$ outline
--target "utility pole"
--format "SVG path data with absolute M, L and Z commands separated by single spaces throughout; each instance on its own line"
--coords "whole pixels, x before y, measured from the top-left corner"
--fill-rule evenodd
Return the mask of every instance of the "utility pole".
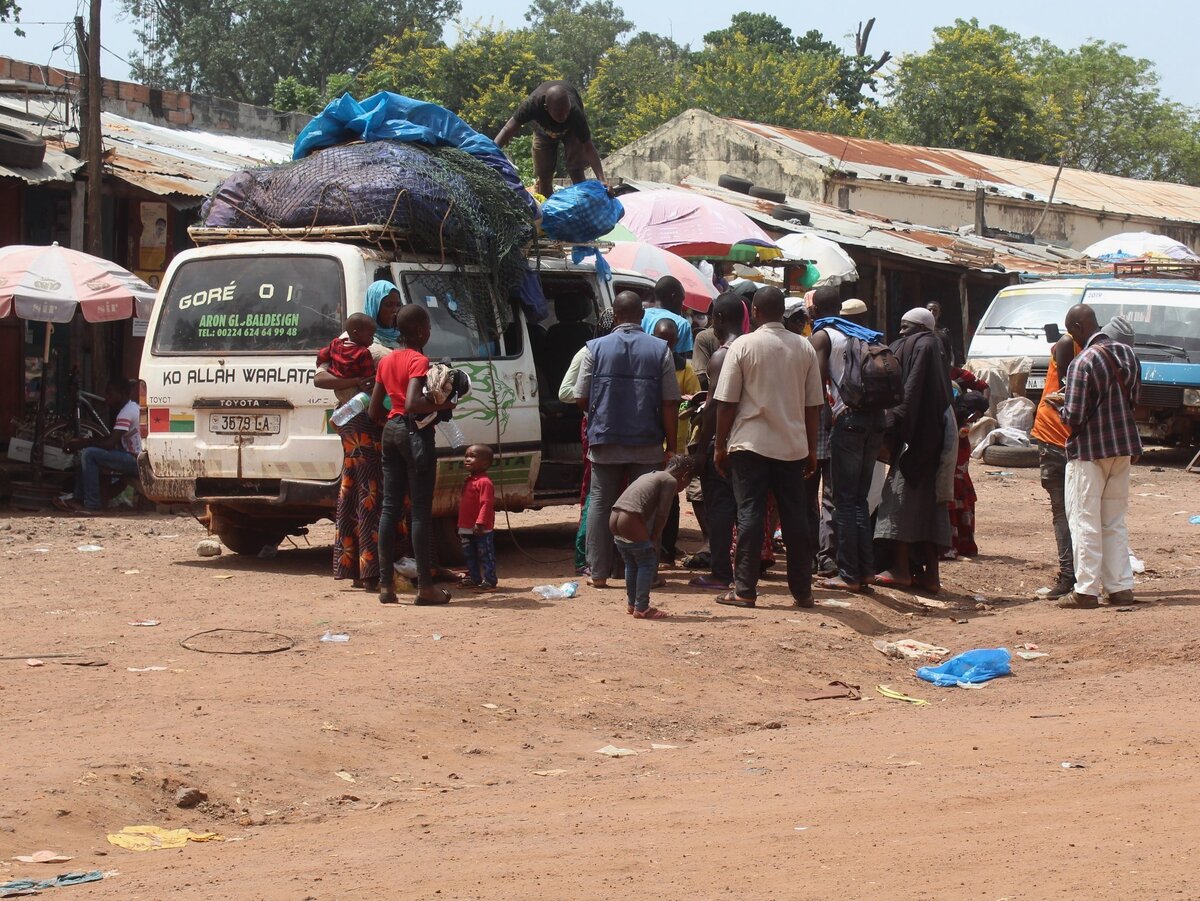
M 85 163 L 86 189 L 84 251 L 96 256 L 103 256 L 102 146 L 101 107 L 103 87 L 100 71 L 100 34 L 101 0 L 90 0 L 89 31 L 84 35 L 82 16 L 75 17 L 76 37 L 80 62 L 80 126 L 81 138 L 80 149 Z

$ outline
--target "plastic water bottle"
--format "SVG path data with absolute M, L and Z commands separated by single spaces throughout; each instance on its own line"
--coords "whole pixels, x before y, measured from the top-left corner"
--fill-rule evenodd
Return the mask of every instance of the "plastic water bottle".
M 363 412 L 369 407 L 370 397 L 366 392 L 360 392 L 343 405 L 335 410 L 331 417 L 331 422 L 336 426 L 343 426 L 356 416 Z
M 436 428 L 448 445 L 452 448 L 460 448 L 466 446 L 466 439 L 464 434 L 458 424 L 453 419 L 437 423 Z

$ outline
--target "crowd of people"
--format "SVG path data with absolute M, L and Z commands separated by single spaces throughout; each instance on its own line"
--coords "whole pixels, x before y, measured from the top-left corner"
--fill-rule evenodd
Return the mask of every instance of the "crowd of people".
M 812 606 L 814 586 L 854 594 L 879 585 L 938 594 L 941 561 L 979 553 L 974 539 L 975 495 L 969 472 L 968 424 L 988 408 L 988 384 L 958 365 L 935 304 L 906 311 L 894 341 L 865 324 L 870 308 L 827 287 L 791 298 L 775 287 L 723 292 L 703 314 L 684 309 L 682 285 L 667 275 L 646 300 L 630 290 L 618 294 L 565 370 L 557 396 L 581 410 L 584 472 L 575 566 L 596 590 L 623 581 L 630 615 L 659 620 L 668 614 L 650 603 L 650 594 L 677 559 L 681 491 L 695 513 L 705 545 L 682 561 L 697 572 L 688 585 L 715 591 L 718 605 L 755 608 L 761 577 L 784 553 L 788 591 L 797 607 Z M 432 501 L 436 470 L 433 424 L 453 411 L 454 398 L 430 389 L 431 365 L 423 351 L 432 327 L 425 309 L 401 303 L 397 288 L 385 280 L 370 286 L 363 313 L 348 318 L 345 332 L 318 356 L 315 385 L 335 392 L 340 403 L 367 389 L 371 404 L 339 427 L 346 458 L 338 507 L 334 573 L 396 604 L 396 540 L 406 538 L 415 562 L 416 604 L 448 603 L 433 555 Z M 1067 336 L 1054 345 L 1047 384 L 1034 427 L 1058 552 L 1059 575 L 1050 593 L 1062 606 L 1095 607 L 1104 592 L 1117 604 L 1133 597 L 1124 522 L 1130 463 L 1141 453 L 1132 411 L 1139 372 L 1128 324 L 1119 318 L 1101 330 L 1091 309 L 1081 304 L 1066 317 Z M 487 474 L 495 451 L 484 444 L 468 447 L 458 529 L 468 569 L 462 583 L 479 593 L 496 590 L 495 490 Z

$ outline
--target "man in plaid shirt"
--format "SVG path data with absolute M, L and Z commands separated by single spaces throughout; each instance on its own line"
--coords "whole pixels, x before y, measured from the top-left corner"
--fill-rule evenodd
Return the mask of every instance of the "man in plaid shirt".
M 1082 349 L 1067 370 L 1061 418 L 1072 430 L 1067 443 L 1066 508 L 1074 546 L 1075 590 L 1057 602 L 1063 608 L 1097 608 L 1101 589 L 1107 591 L 1111 605 L 1127 604 L 1133 602 L 1133 581 L 1125 519 L 1128 503 L 1131 464 L 1142 451 L 1133 411 L 1140 381 L 1140 365 L 1133 350 L 1133 331 L 1123 317 L 1117 317 L 1102 331 L 1093 309 L 1084 303 L 1071 308 L 1066 317 L 1066 329 Z

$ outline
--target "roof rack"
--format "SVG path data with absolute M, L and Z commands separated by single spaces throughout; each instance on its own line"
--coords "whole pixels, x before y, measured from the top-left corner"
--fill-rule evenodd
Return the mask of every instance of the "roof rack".
M 200 246 L 212 244 L 246 241 L 278 240 L 303 241 L 336 241 L 377 246 L 408 244 L 411 235 L 405 230 L 379 225 L 354 225 L 350 226 L 321 226 L 285 228 L 279 227 L 266 227 L 244 228 L 191 226 L 187 231 L 194 243 Z
M 551 258 L 569 258 L 576 247 L 584 247 L 593 248 L 604 252 L 610 250 L 613 246 L 613 242 L 605 241 L 581 242 L 567 242 L 551 239 L 543 235 L 530 242 L 527 253 L 532 256 L 534 255 Z
M 1169 278 L 1200 281 L 1200 263 L 1172 260 L 1142 259 L 1132 259 L 1113 263 L 1114 278 Z

